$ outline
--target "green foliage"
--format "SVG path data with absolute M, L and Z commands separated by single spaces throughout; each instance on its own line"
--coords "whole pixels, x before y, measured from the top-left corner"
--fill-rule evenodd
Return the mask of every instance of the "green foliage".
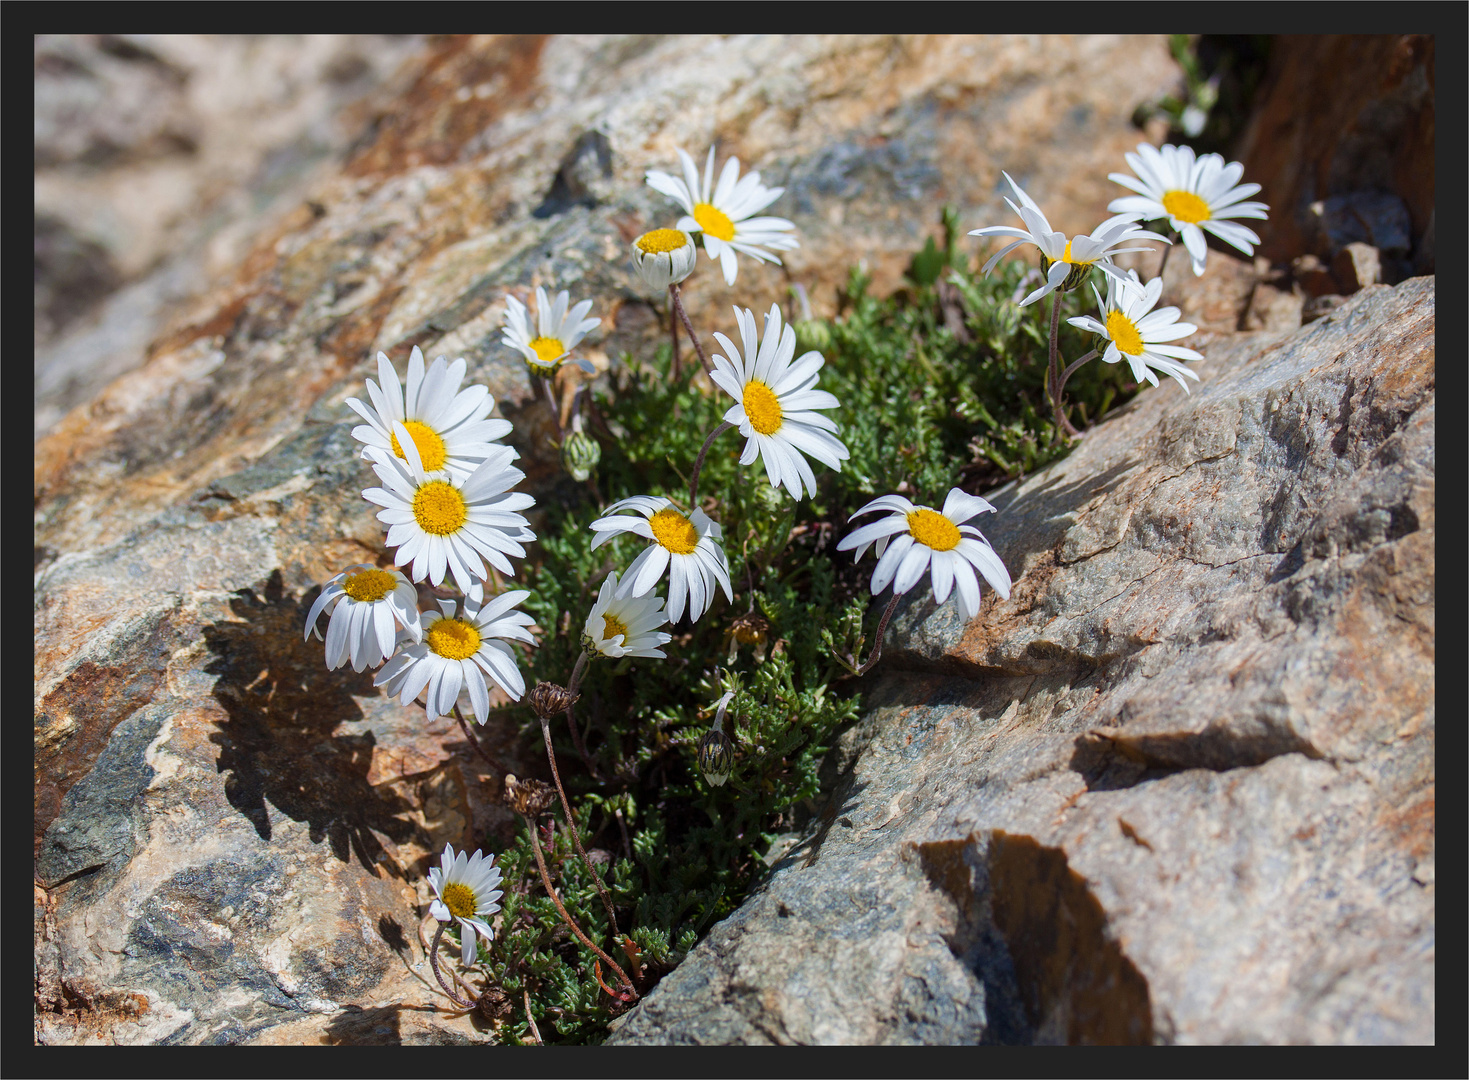
M 919 502 L 939 505 L 952 485 L 981 492 L 1064 455 L 1043 390 L 1049 327 L 1049 301 L 1021 309 L 1016 301 L 1036 286 L 1021 263 L 1007 262 L 985 279 L 960 249 L 958 216 L 945 211 L 943 247 L 930 241 L 912 260 L 909 287 L 886 299 L 872 297 L 865 276 L 852 270 L 837 319 L 798 322 L 798 351 L 816 348 L 827 358 L 819 384 L 842 402 L 833 413 L 852 456 L 840 474 L 817 465 L 818 495 L 798 503 L 770 487 L 761 464 L 739 465 L 743 439 L 728 431 L 712 445 L 700 478 L 700 503 L 722 525 L 735 593 L 732 605 L 720 595 L 699 622 L 675 625 L 666 658 L 590 662 L 575 710 L 602 781 L 594 781 L 574 750 L 563 716 L 552 722 L 560 763 L 588 849 L 600 849 L 621 935 L 615 941 L 596 889 L 561 824 L 542 843 L 556 888 L 579 925 L 632 973 L 637 955 L 644 994 L 769 871 L 765 859 L 776 836 L 800 828 L 816 808 L 819 766 L 837 731 L 859 715 L 861 685 L 834 662 L 875 626 L 878 610 L 868 611 L 871 558 L 860 568 L 834 550 L 852 512 L 877 495 L 900 490 Z M 523 577 L 533 592 L 525 606 L 545 632 L 525 666 L 528 680 L 565 684 L 580 651 L 581 627 L 606 573 L 627 567 L 645 542 L 625 535 L 591 551 L 599 503 L 637 494 L 664 495 L 683 505 L 692 462 L 730 403 L 688 377 L 698 362 L 688 355 L 684 378 L 673 382 L 666 343 L 651 358 L 624 357 L 608 393 L 596 395 L 585 429 L 601 443 L 600 463 L 582 501 L 554 503 Z M 498 1030 L 505 1042 L 526 1040 L 525 991 L 545 1042 L 599 1042 L 618 1009 L 597 983 L 593 955 L 566 930 L 543 889 L 524 828 L 498 856 L 506 879 L 501 932 L 481 955 L 516 1007 Z M 1133 391 L 1127 366 L 1084 365 L 1067 387 L 1077 421 L 1092 420 Z M 728 783 L 711 787 L 697 768 L 697 743 L 731 690 L 724 730 L 736 749 Z M 731 622 L 749 614 L 767 623 L 763 640 L 731 648 Z M 1062 321 L 1062 360 L 1087 352 L 1092 343 Z M 540 743 L 540 726 L 524 705 L 512 706 L 528 742 Z M 1063 315 L 1089 310 L 1094 299 L 1088 288 L 1066 296 Z M 1006 523 L 992 518 L 981 526 L 1002 533 Z

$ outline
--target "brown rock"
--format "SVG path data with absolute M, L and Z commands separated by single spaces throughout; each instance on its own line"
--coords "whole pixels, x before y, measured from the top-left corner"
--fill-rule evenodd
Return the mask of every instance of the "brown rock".
M 1316 255 L 1307 253 L 1294 258 L 1291 263 L 1293 281 L 1305 294 L 1307 298 L 1314 298 L 1329 294 L 1339 294 L 1339 288 L 1336 277 Z
M 1332 261 L 1332 272 L 1342 295 L 1349 295 L 1366 286 L 1381 283 L 1382 279 L 1382 270 L 1380 254 L 1376 248 L 1360 242 L 1351 242 L 1338 251 Z
M 1401 242 L 1403 258 L 1423 240 L 1434 210 L 1435 38 L 1427 34 L 1401 35 L 1285 35 L 1274 41 L 1268 73 L 1257 95 L 1256 110 L 1241 139 L 1239 158 L 1245 163 L 1245 177 L 1263 186 L 1258 198 L 1271 207 L 1269 222 L 1260 223 L 1261 252 L 1274 259 L 1288 259 L 1306 250 L 1328 259 L 1347 243 L 1357 239 L 1385 249 Z M 1364 235 L 1375 230 L 1384 236 Z
M 1240 329 L 1248 331 L 1295 329 L 1301 325 L 1303 298 L 1291 291 L 1283 290 L 1264 283 L 1257 283 L 1253 291 L 1246 311 L 1241 321 Z

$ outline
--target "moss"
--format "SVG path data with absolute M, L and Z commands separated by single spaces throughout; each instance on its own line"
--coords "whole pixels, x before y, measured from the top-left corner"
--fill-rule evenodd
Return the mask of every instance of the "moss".
M 731 605 L 720 595 L 698 624 L 679 623 L 666 660 L 596 661 L 590 664 L 576 711 L 606 782 L 594 784 L 573 750 L 564 721 L 554 723 L 560 763 L 588 844 L 615 852 L 607 879 L 620 925 L 645 968 L 644 993 L 769 872 L 763 857 L 778 834 L 802 826 L 816 808 L 818 769 L 836 731 L 859 715 L 863 685 L 832 661 L 833 642 L 846 649 L 877 620 L 866 588 L 873 562 L 858 567 L 834 549 L 852 511 L 877 495 L 901 489 L 916 501 L 940 504 L 952 485 L 978 493 L 1065 455 L 1043 393 L 1050 303 L 1018 308 L 1025 266 L 1010 261 L 984 279 L 958 254 L 956 217 L 945 212 L 945 244 L 928 243 L 914 258 L 907 287 L 889 298 L 872 297 L 862 273 L 852 270 L 837 318 L 797 323 L 798 352 L 818 348 L 826 358 L 819 385 L 842 402 L 832 414 L 852 455 L 840 474 L 816 465 L 819 493 L 798 503 L 770 487 L 760 463 L 741 468 L 739 433 L 726 433 L 714 444 L 700 479 L 701 502 L 723 526 L 735 595 Z M 565 682 L 580 650 L 581 627 L 605 573 L 627 567 L 644 542 L 625 535 L 591 552 L 598 503 L 644 493 L 686 499 L 688 470 L 730 402 L 670 378 L 667 344 L 647 358 L 624 355 L 607 391 L 596 396 L 587 429 L 602 445 L 597 475 L 579 502 L 556 504 L 524 576 L 533 592 L 525 607 L 547 631 L 526 665 L 527 682 Z M 502 931 L 482 956 L 515 1002 L 528 989 L 540 1034 L 546 1042 L 600 1042 L 614 1013 L 594 974 L 593 955 L 568 934 L 542 889 L 524 831 L 499 855 L 507 883 Z M 605 910 L 562 828 L 546 847 L 558 891 L 585 931 L 620 959 L 627 952 L 610 943 Z M 1067 387 L 1074 423 L 1092 421 L 1136 391 L 1126 366 L 1083 366 Z M 734 691 L 726 727 L 737 751 L 729 783 L 711 787 L 697 769 L 697 748 L 722 693 Z M 769 622 L 763 650 L 746 643 L 730 662 L 730 623 L 751 611 Z M 1062 356 L 1079 357 L 1092 343 L 1062 322 Z M 507 707 L 531 742 L 540 742 L 539 725 L 523 705 Z M 526 1038 L 523 1008 L 499 1030 L 508 1042 Z M 1093 303 L 1089 288 L 1067 296 L 1064 314 L 1077 315 Z M 1001 515 L 981 527 L 1003 534 Z

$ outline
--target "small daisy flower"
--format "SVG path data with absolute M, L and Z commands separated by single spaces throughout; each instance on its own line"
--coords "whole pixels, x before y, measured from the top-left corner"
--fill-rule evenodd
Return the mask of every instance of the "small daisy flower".
M 468 692 L 472 714 L 480 725 L 487 721 L 489 706 L 487 675 L 513 700 L 519 700 L 526 688 L 514 654 L 506 641 L 511 639 L 535 644 L 527 628 L 534 623 L 530 616 L 513 608 L 530 595 L 527 590 L 510 590 L 494 597 L 482 606 L 469 599 L 460 615 L 454 600 L 440 600 L 441 612 L 424 612 L 421 641 L 399 634 L 400 650 L 375 677 L 374 686 L 386 686 L 389 695 L 396 695 L 405 706 L 426 692 L 425 707 L 429 722 L 452 712 L 463 687 Z
M 701 188 L 694 160 L 681 147 L 678 152 L 683 168 L 683 179 L 654 169 L 646 172 L 646 182 L 657 191 L 678 201 L 689 215 L 678 220 L 677 229 L 688 233 L 702 232 L 707 256 L 719 260 L 727 285 L 734 285 L 737 273 L 736 252 L 779 265 L 782 261 L 772 251 L 792 250 L 800 245 L 791 233 L 796 226 L 787 219 L 772 217 L 750 217 L 776 200 L 785 189 L 762 186 L 756 171 L 739 178 L 739 160 L 733 157 L 727 160 L 715 186 L 714 181 L 715 147 L 710 147 Z
M 1158 385 L 1155 369 L 1173 377 L 1188 392 L 1185 377 L 1199 380 L 1199 374 L 1176 361 L 1204 359 L 1199 352 L 1184 347 L 1161 344 L 1189 336 L 1198 330 L 1195 325 L 1178 321 L 1180 310 L 1174 306 L 1152 311 L 1162 292 L 1162 278 L 1153 278 L 1141 292 L 1121 289 L 1109 280 L 1105 302 L 1093 287 L 1101 317 L 1100 321 L 1089 316 L 1074 317 L 1067 320 L 1073 326 L 1102 336 L 1108 343 L 1102 358 L 1106 363 L 1116 363 L 1125 356 L 1136 380 Z M 1130 276 L 1137 282 L 1136 271 L 1129 271 Z
M 1258 183 L 1237 184 L 1245 169 L 1241 162 L 1228 163 L 1216 152 L 1196 158 L 1192 147 L 1166 145 L 1157 149 L 1146 143 L 1138 145 L 1137 152 L 1124 155 L 1137 177 L 1112 172 L 1108 178 L 1139 194 L 1112 200 L 1107 209 L 1121 212 L 1135 219 L 1152 220 L 1166 217 L 1187 248 L 1195 276 L 1203 274 L 1207 255 L 1206 230 L 1247 255 L 1253 255 L 1253 246 L 1261 240 L 1250 228 L 1227 219 L 1236 218 L 1267 219 L 1268 205 L 1245 199 L 1261 190 Z
M 667 569 L 669 576 L 669 623 L 678 623 L 687 605 L 690 621 L 697 621 L 713 602 L 715 583 L 721 585 L 728 600 L 733 600 L 727 560 L 720 543 L 723 529 L 697 507 L 686 517 L 665 497 L 635 496 L 613 503 L 589 527 L 599 534 L 590 547 L 594 550 L 618 532 L 629 532 L 653 541 L 627 569 L 617 590 L 621 595 L 639 597 L 651 592 Z M 618 515 L 620 510 L 633 510 L 634 514 Z
M 697 250 L 690 235 L 680 230 L 660 228 L 641 235 L 631 244 L 634 269 L 648 285 L 657 290 L 666 290 L 669 286 L 683 281 L 691 274 L 696 264 Z
M 394 430 L 407 455 L 402 464 L 394 457 L 372 465 L 384 486 L 365 489 L 362 497 L 384 508 L 376 516 L 389 527 L 385 543 L 396 550 L 395 565 L 412 562 L 412 580 L 442 584 L 446 571 L 452 572 L 457 587 L 467 594 L 483 577 L 481 556 L 507 577 L 515 573 L 505 554 L 524 557 L 522 542 L 536 539 L 525 517 L 516 511 L 535 505 L 532 495 L 511 490 L 526 474 L 509 464 L 513 453 L 510 447 L 496 446 L 490 456 L 462 481 L 424 470 L 415 446 L 402 424 L 394 422 Z
M 327 668 L 334 670 L 350 658 L 354 671 L 361 672 L 366 667 L 377 667 L 394 650 L 399 624 L 416 641 L 421 635 L 416 588 L 401 572 L 357 563 L 331 578 L 309 610 L 303 637 L 307 641 L 314 632 L 321 637 L 316 621 L 323 611 L 331 610 L 325 648 Z
M 655 630 L 668 622 L 663 598 L 651 593 L 641 597 L 617 596 L 618 575 L 613 571 L 604 580 L 597 599 L 584 624 L 582 645 L 589 653 L 615 658 L 634 656 L 663 658 L 667 655 L 659 647 L 671 640 L 672 634 Z
M 536 317 L 534 322 L 525 305 L 513 295 L 507 295 L 507 307 L 503 329 L 503 344 L 520 352 L 534 374 L 548 378 L 562 362 L 572 362 L 589 374 L 595 374 L 595 368 L 588 360 L 568 356 L 589 331 L 600 324 L 600 318 L 585 318 L 592 306 L 592 300 L 582 300 L 568 311 L 569 293 L 564 290 L 558 293 L 553 304 L 549 302 L 545 289 L 538 286 L 535 291 Z
M 857 561 L 874 543 L 879 557 L 871 582 L 872 595 L 878 595 L 891 583 L 896 595 L 910 590 L 930 567 L 934 600 L 941 605 L 956 591 L 958 615 L 966 623 L 978 613 L 981 592 L 976 571 L 1003 597 L 1009 598 L 1012 583 L 1008 572 L 982 532 L 965 522 L 979 513 L 996 510 L 988 501 L 955 488 L 948 493 L 942 511 L 917 505 L 900 495 L 886 495 L 872 501 L 855 512 L 852 517 L 880 510 L 889 511 L 889 516 L 856 529 L 839 542 L 838 550 L 857 548 Z
M 1144 230 L 1136 224 L 1141 214 L 1121 215 L 1110 219 L 1088 235 L 1078 235 L 1069 239 L 1062 233 L 1053 231 L 1039 207 L 1007 174 L 1002 173 L 1021 205 L 1006 197 L 1005 202 L 1021 217 L 1026 229 L 996 226 L 970 231 L 971 236 L 1001 236 L 1018 238 L 992 256 L 983 266 L 982 272 L 987 275 L 1002 257 L 1023 244 L 1030 243 L 1040 249 L 1041 270 L 1046 276 L 1046 283 L 1021 300 L 1020 306 L 1028 305 L 1057 289 L 1069 291 L 1079 286 L 1089 270 L 1094 266 L 1111 277 L 1126 282 L 1125 275 L 1111 263 L 1112 257 L 1122 253 L 1149 250 L 1143 247 L 1123 247 L 1119 245 L 1145 240 L 1169 241 L 1163 236 Z
M 513 427 L 507 420 L 490 418 L 495 403 L 487 387 L 478 384 L 459 390 L 468 365 L 462 357 L 450 363 L 441 356 L 425 371 L 424 356 L 415 345 L 409 359 L 406 393 L 389 358 L 378 352 L 380 386 L 369 378 L 365 383 L 371 407 L 352 397 L 345 403 L 368 423 L 353 428 L 352 436 L 364 444 L 363 457 L 374 462 L 392 457 L 407 460 L 392 425 L 399 422 L 407 429 L 426 472 L 445 470 L 461 481 L 478 466 Z
M 461 929 L 461 961 L 468 968 L 477 958 L 476 931 L 488 942 L 493 940 L 494 932 L 485 917 L 501 910 L 497 900 L 504 894 L 498 887 L 502 879 L 501 870 L 494 865 L 494 855 L 485 856 L 478 850 L 470 857 L 464 850 L 455 855 L 451 844 L 446 844 L 439 866 L 429 869 L 429 883 L 436 897 L 429 907 L 431 915 L 441 922 L 457 921 Z
M 778 304 L 767 314 L 763 342 L 758 334 L 754 316 L 749 309 L 734 308 L 744 347 L 744 354 L 721 332 L 714 335 L 729 357 L 714 354 L 712 379 L 737 401 L 722 419 L 737 426 L 747 441 L 740 463 L 745 466 L 762 457 L 772 487 L 784 486 L 793 497 L 800 499 L 803 486 L 810 497 L 816 494 L 815 477 L 803 454 L 807 454 L 839 472 L 850 451 L 833 433 L 838 429 L 832 420 L 811 410 L 837 408 L 840 403 L 832 394 L 814 388 L 824 360 L 819 352 L 809 351 L 793 362 L 796 334 L 788 324 L 783 325 Z

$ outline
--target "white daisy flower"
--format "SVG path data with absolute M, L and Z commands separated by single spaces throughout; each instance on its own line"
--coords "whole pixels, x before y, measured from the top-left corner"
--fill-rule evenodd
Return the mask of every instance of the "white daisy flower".
M 527 493 L 510 491 L 526 474 L 509 464 L 514 454 L 510 447 L 495 446 L 490 456 L 462 481 L 424 470 L 414 444 L 401 423 L 394 422 L 394 430 L 407 456 L 401 465 L 396 457 L 375 463 L 372 467 L 385 486 L 365 489 L 362 497 L 384 508 L 376 516 L 388 526 L 386 545 L 396 548 L 395 565 L 412 562 L 412 581 L 428 580 L 441 585 L 447 571 L 452 572 L 457 587 L 467 595 L 484 576 L 481 556 L 507 577 L 515 573 L 505 554 L 524 557 L 522 542 L 536 539 L 525 517 L 516 511 L 532 507 L 536 501 Z
M 594 550 L 618 532 L 630 532 L 653 541 L 632 563 L 623 576 L 617 592 L 623 596 L 639 597 L 651 592 L 666 569 L 669 574 L 669 623 L 678 623 L 687 605 L 691 621 L 697 621 L 713 602 L 715 583 L 721 584 L 728 600 L 733 601 L 727 559 L 721 546 L 722 528 L 697 507 L 686 517 L 666 497 L 634 496 L 609 505 L 601 518 L 592 522 L 590 528 L 599 534 L 590 547 Z M 636 514 L 616 515 L 623 509 L 634 510 Z
M 668 622 L 663 599 L 655 594 L 638 597 L 617 595 L 618 575 L 613 571 L 604 579 L 597 600 L 585 621 L 582 644 L 588 652 L 614 658 L 633 656 L 664 658 L 666 654 L 659 647 L 671 640 L 672 634 L 655 630 Z
M 548 378 L 562 362 L 572 362 L 589 374 L 595 374 L 595 368 L 588 360 L 568 356 L 589 331 L 600 324 L 600 318 L 585 318 L 592 306 L 592 300 L 582 300 L 568 311 L 569 293 L 563 290 L 557 294 L 553 305 L 548 299 L 545 289 L 538 286 L 535 291 L 536 317 L 534 321 L 524 304 L 513 295 L 508 295 L 502 341 L 505 345 L 520 352 L 533 373 Z
M 1046 283 L 1021 300 L 1020 306 L 1026 306 L 1057 289 L 1065 292 L 1078 287 L 1089 270 L 1094 266 L 1113 278 L 1126 282 L 1125 276 L 1110 260 L 1121 253 L 1150 250 L 1144 247 L 1123 247 L 1119 245 L 1145 240 L 1169 241 L 1163 236 L 1144 230 L 1136 223 L 1141 214 L 1122 215 L 1109 219 L 1088 235 L 1078 235 L 1069 239 L 1062 233 L 1052 230 L 1044 214 L 1030 197 L 1006 173 L 1002 173 L 1020 202 L 1019 206 L 1007 197 L 1004 201 L 1023 219 L 1026 229 L 1003 226 L 986 227 L 969 232 L 973 236 L 1001 236 L 1018 238 L 992 256 L 983 266 L 982 272 L 988 274 L 1000 258 L 1026 242 L 1035 245 L 1041 252 L 1041 271 L 1046 275 Z
M 1109 280 L 1105 302 L 1093 285 L 1101 320 L 1086 316 L 1068 318 L 1071 325 L 1104 337 L 1108 343 L 1102 358 L 1106 363 L 1116 363 L 1125 356 L 1136 380 L 1158 385 L 1155 369 L 1173 377 L 1188 392 L 1185 377 L 1199 380 L 1199 374 L 1176 361 L 1204 359 L 1199 352 L 1184 347 L 1161 344 L 1189 336 L 1198 330 L 1194 324 L 1179 322 L 1180 308 L 1170 307 L 1152 311 L 1162 292 L 1162 278 L 1153 278 L 1141 292 L 1120 289 Z M 1136 271 L 1128 271 L 1134 282 L 1138 282 Z
M 392 364 L 384 353 L 378 352 L 380 386 L 368 378 L 366 385 L 371 407 L 352 397 L 345 402 L 368 423 L 354 428 L 351 435 L 364 444 L 363 457 L 374 462 L 392 457 L 407 460 L 391 425 L 402 422 L 411 437 L 424 468 L 430 472 L 446 470 L 457 479 L 465 478 L 489 455 L 497 442 L 513 429 L 507 420 L 490 418 L 495 403 L 487 387 L 478 384 L 459 390 L 468 366 L 462 357 L 450 363 L 443 357 L 437 358 L 426 372 L 422 351 L 415 345 L 409 359 L 406 393 Z
M 462 688 L 467 689 L 473 715 L 479 724 L 486 723 L 489 707 L 487 675 L 511 698 L 518 701 L 525 691 L 524 680 L 507 639 L 534 644 L 534 639 L 526 628 L 534 623 L 530 616 L 513 608 L 530 595 L 527 590 L 511 590 L 494 597 L 482 606 L 467 600 L 462 614 L 456 615 L 456 602 L 440 600 L 441 612 L 423 612 L 422 637 L 418 642 L 400 634 L 400 650 L 375 677 L 374 686 L 386 686 L 389 695 L 396 695 L 405 706 L 424 694 L 428 721 L 452 713 Z
M 657 191 L 678 201 L 688 214 L 677 222 L 678 231 L 703 233 L 705 250 L 710 258 L 719 260 L 727 285 L 734 285 L 737 273 L 736 252 L 779 265 L 782 261 L 772 251 L 792 250 L 800 245 L 791 233 L 796 226 L 787 219 L 772 217 L 750 217 L 776 200 L 785 189 L 762 186 L 757 171 L 740 178 L 738 158 L 727 159 L 716 186 L 714 182 L 715 147 L 710 147 L 701 188 L 694 160 L 681 148 L 677 150 L 683 167 L 683 179 L 654 169 L 646 172 L 646 182 Z
M 1196 158 L 1192 147 L 1167 145 L 1157 149 L 1146 143 L 1138 145 L 1136 154 L 1128 153 L 1124 157 L 1137 176 L 1111 172 L 1108 178 L 1139 194 L 1112 200 L 1107 209 L 1145 220 L 1167 218 L 1187 248 L 1195 276 L 1204 273 L 1207 251 L 1206 230 L 1247 255 L 1253 255 L 1253 245 L 1261 243 L 1257 234 L 1247 227 L 1226 219 L 1239 218 L 1267 219 L 1268 205 L 1244 200 L 1261 190 L 1259 183 L 1237 184 L 1245 169 L 1241 162 L 1228 163 L 1216 152 Z
M 744 354 L 721 332 L 714 335 L 729 357 L 714 354 L 712 379 L 738 402 L 724 416 L 724 421 L 736 425 L 748 441 L 739 462 L 746 466 L 761 457 L 772 487 L 783 486 L 798 500 L 804 486 L 809 497 L 817 492 L 814 475 L 803 452 L 838 472 L 850 453 L 834 434 L 838 429 L 833 420 L 810 410 L 840 407 L 838 399 L 828 392 L 814 389 L 824 359 L 818 351 L 809 351 L 793 362 L 796 334 L 788 324 L 784 325 L 778 304 L 767 314 L 763 342 L 757 332 L 754 314 L 748 309 L 733 308 L 744 346 Z
M 942 605 L 956 589 L 958 615 L 967 624 L 979 611 L 980 587 L 975 570 L 1003 597 L 1009 598 L 1012 583 L 1007 570 L 985 536 L 975 527 L 964 523 L 977 514 L 996 510 L 988 501 L 955 488 L 948 493 L 942 511 L 917 505 L 900 495 L 886 495 L 872 501 L 855 512 L 852 517 L 879 510 L 890 511 L 890 516 L 858 528 L 840 541 L 837 550 L 857 549 L 857 561 L 874 543 L 879 557 L 871 582 L 872 595 L 880 594 L 891 582 L 896 595 L 910 590 L 930 566 L 934 600 Z
M 366 667 L 376 667 L 393 652 L 400 624 L 415 641 L 422 636 L 416 588 L 399 570 L 384 570 L 365 564 L 356 564 L 337 574 L 328 581 L 309 610 L 303 637 L 307 641 L 314 632 L 320 638 L 317 620 L 322 611 L 332 611 L 326 638 L 325 657 L 328 668 L 334 670 L 350 658 L 354 671 L 361 672 Z
M 632 244 L 634 268 L 643 280 L 654 289 L 661 291 L 686 279 L 695 267 L 697 252 L 690 234 L 676 229 L 659 228 L 641 235 Z
M 485 856 L 478 850 L 470 857 L 464 850 L 455 855 L 451 844 L 446 844 L 439 866 L 430 868 L 428 878 L 436 898 L 430 905 L 431 915 L 441 922 L 457 921 L 461 928 L 461 961 L 468 968 L 477 958 L 476 931 L 488 941 L 493 941 L 494 931 L 485 917 L 501 910 L 497 901 L 504 893 L 497 887 L 502 879 L 501 869 L 494 865 L 494 855 Z

